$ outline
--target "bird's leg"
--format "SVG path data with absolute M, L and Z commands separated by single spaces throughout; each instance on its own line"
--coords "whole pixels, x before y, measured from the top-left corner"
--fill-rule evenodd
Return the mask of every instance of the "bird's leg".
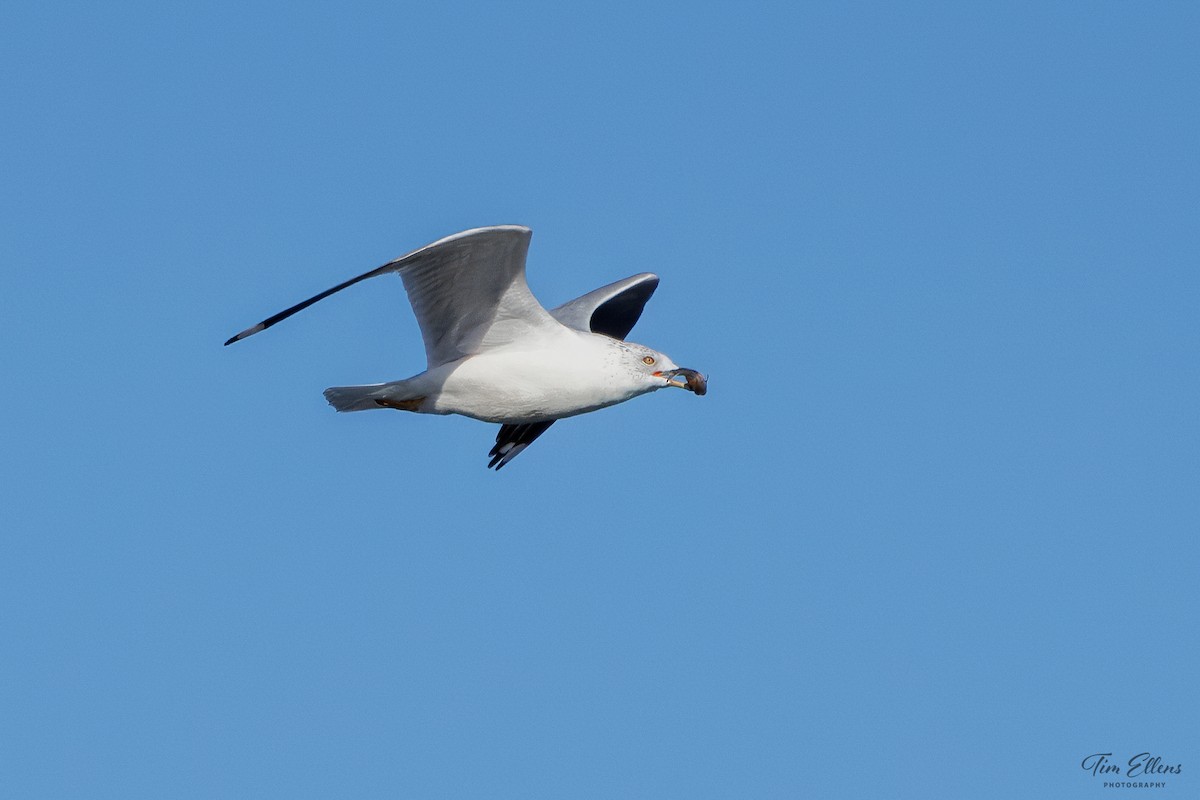
M 425 396 L 396 401 L 388 399 L 380 398 L 375 399 L 376 404 L 382 407 L 392 408 L 398 410 L 414 412 L 418 411 L 421 405 L 426 400 Z

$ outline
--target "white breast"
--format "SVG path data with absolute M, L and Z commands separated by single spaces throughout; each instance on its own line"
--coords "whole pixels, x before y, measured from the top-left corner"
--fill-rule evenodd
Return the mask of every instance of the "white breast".
M 563 329 L 551 338 L 518 346 L 493 349 L 446 366 L 440 393 L 432 399 L 437 413 L 456 413 L 490 422 L 523 423 L 557 419 L 584 413 L 624 401 L 651 389 L 620 363 L 621 351 L 610 338 Z

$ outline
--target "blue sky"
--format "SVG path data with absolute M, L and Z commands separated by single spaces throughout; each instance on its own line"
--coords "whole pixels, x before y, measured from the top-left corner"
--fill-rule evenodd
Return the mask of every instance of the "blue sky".
M 1153 753 L 1182 768 L 1154 797 L 1195 797 L 1200 453 L 1198 14 L 1193 4 L 356 4 L 8 4 L 0 14 L 0 239 L 7 267 L 0 306 L 3 447 L 0 451 L 0 795 L 19 797 L 1082 797 L 1108 793 L 1079 763 L 1090 753 Z M 364 283 L 235 348 L 220 343 L 262 317 L 434 239 L 472 226 L 530 225 L 529 284 L 547 306 L 642 270 L 663 280 L 632 337 L 710 375 L 707 397 L 667 391 L 558 425 L 498 475 L 484 468 L 495 428 L 471 420 L 385 413 L 336 416 L 320 396 L 326 386 L 403 378 L 424 368 L 423 347 L 399 280 Z

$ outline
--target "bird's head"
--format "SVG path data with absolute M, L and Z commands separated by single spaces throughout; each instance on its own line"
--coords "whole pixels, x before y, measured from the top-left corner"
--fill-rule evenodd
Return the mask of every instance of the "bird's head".
M 703 396 L 707 390 L 707 378 L 695 370 L 679 367 L 666 355 L 645 346 L 629 342 L 622 342 L 622 362 L 647 385 L 647 391 L 670 387 L 682 388 Z

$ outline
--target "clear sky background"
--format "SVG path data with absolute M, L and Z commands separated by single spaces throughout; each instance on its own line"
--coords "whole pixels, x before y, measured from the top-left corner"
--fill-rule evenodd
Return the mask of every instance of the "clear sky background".
M 1110 792 L 1079 766 L 1086 754 L 1151 752 L 1183 768 L 1155 798 L 1200 794 L 1196 629 L 1200 571 L 1200 114 L 1200 16 L 1194 3 L 636 4 L 8 3 L 0 11 L 0 335 L 0 528 L 0 795 L 11 797 L 551 798 L 1100 797 Z M 496 427 L 469 420 L 390 413 L 335 415 L 320 395 L 325 386 L 404 378 L 424 368 L 423 347 L 399 280 L 363 283 L 234 348 L 221 342 L 262 317 L 437 238 L 472 226 L 530 225 L 529 284 L 547 306 L 643 270 L 663 280 L 632 337 L 712 376 L 708 397 L 665 391 L 558 425 L 498 475 L 484 468 Z

